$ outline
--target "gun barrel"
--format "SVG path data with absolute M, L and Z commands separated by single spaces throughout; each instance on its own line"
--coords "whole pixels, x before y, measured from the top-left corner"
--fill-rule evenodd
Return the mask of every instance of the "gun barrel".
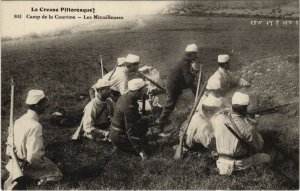
M 157 87 L 162 90 L 163 90 L 164 93 L 166 93 L 166 90 L 158 84 L 151 79 L 147 77 L 138 71 L 139 72 L 135 72 L 138 74 L 142 77 L 146 79 L 156 86 Z
M 11 97 L 10 112 L 10 129 L 11 127 L 10 131 L 11 129 L 13 134 L 13 128 L 12 130 L 13 126 L 13 121 L 14 115 L 13 117 L 14 109 L 14 82 L 12 78 L 11 81 Z
M 250 115 L 259 114 L 268 113 L 272 113 L 277 112 L 277 109 L 285 107 L 289 105 L 291 105 L 294 103 L 288 103 L 286 104 L 278 105 L 270 107 L 264 107 L 248 111 L 247 113 Z

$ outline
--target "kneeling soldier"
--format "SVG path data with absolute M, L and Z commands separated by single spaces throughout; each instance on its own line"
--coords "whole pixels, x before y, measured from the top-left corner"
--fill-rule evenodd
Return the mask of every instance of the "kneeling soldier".
M 82 122 L 84 133 L 84 137 L 91 139 L 96 139 L 98 134 L 100 138 L 107 138 L 108 136 L 108 129 L 110 125 L 113 112 L 113 103 L 109 97 L 110 97 L 111 91 L 110 86 L 110 82 L 106 80 L 100 79 L 95 86 L 95 88 L 97 92 L 97 96 L 90 101 L 85 107 Z
M 110 128 L 110 137 L 114 145 L 121 150 L 135 153 L 140 155 L 143 160 L 147 159 L 145 151 L 148 142 L 146 138 L 146 134 L 148 130 L 149 118 L 147 117 L 142 117 L 140 113 L 138 108 L 139 106 L 137 101 L 142 99 L 143 94 L 145 93 L 147 84 L 143 80 L 138 78 L 138 79 L 129 80 L 128 85 L 129 92 L 128 92 L 121 96 L 117 102 L 112 121 Z
M 263 153 L 258 153 L 263 147 L 264 142 L 261 136 L 254 126 L 251 123 L 246 116 L 247 111 L 247 107 L 249 104 L 249 96 L 239 92 L 235 92 L 232 98 L 232 112 L 227 111 L 225 110 L 217 113 L 211 120 L 215 133 L 216 145 L 217 151 L 219 154 L 219 158 L 217 161 L 217 165 L 220 174 L 226 175 L 230 175 L 234 171 L 246 169 L 254 165 L 266 162 L 270 162 L 270 155 Z
M 8 139 L 7 153 L 10 157 L 10 150 L 11 150 L 9 142 L 10 139 L 14 139 L 15 151 L 24 175 L 26 177 L 39 180 L 39 184 L 44 183 L 48 181 L 59 181 L 62 177 L 62 173 L 54 163 L 45 156 L 44 144 L 43 139 L 43 133 L 42 135 L 43 128 L 39 121 L 39 115 L 43 114 L 45 110 L 48 106 L 48 101 L 43 91 L 41 90 L 29 90 L 28 96 L 26 100 L 26 104 L 28 108 L 27 113 L 22 116 L 18 119 L 15 122 L 13 130 L 14 132 L 14 136 L 10 135 Z M 10 188 L 12 183 L 12 173 L 14 173 L 12 158 L 8 163 L 6 167 L 10 174 L 9 178 L 5 181 L 4 186 L 5 190 Z
M 200 144 L 207 148 L 211 149 L 215 149 L 215 145 L 214 132 L 212 126 L 210 122 L 210 118 L 219 110 L 222 104 L 222 101 L 218 98 L 215 97 L 211 95 L 210 95 L 202 102 L 204 103 L 200 106 L 203 107 L 199 110 L 196 110 L 196 111 L 193 116 L 186 132 L 186 145 L 190 148 L 194 148 L 192 147 L 196 144 Z
M 234 75 L 230 70 L 231 66 L 230 60 L 229 59 L 229 55 L 224 54 L 226 55 L 218 55 L 218 63 L 219 67 L 217 71 L 210 77 L 207 83 L 206 90 L 205 94 L 203 95 L 204 97 L 209 95 L 210 94 L 214 95 L 216 97 L 221 97 L 226 99 L 222 99 L 223 104 L 228 106 L 229 104 L 230 106 L 230 101 L 227 101 L 226 97 L 232 98 L 232 89 L 233 91 L 235 87 L 246 87 L 250 86 L 249 82 L 244 79 Z

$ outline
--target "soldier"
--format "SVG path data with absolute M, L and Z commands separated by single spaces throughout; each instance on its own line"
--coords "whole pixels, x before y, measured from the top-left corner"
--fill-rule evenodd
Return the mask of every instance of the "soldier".
M 229 70 L 230 68 L 229 56 L 227 55 L 219 55 L 218 58 L 218 63 L 219 67 L 217 71 L 210 77 L 207 83 L 206 90 L 201 99 L 197 107 L 197 110 L 202 110 L 202 104 L 205 99 L 210 95 L 212 95 L 222 100 L 222 107 L 227 107 L 231 105 L 230 100 L 226 99 L 233 96 L 229 95 L 228 94 L 236 87 L 234 86 L 246 87 L 250 85 L 245 79 L 234 76 Z
M 86 106 L 84 109 L 84 114 L 82 119 L 82 123 L 84 132 L 83 136 L 89 139 L 94 139 L 97 137 L 107 138 L 108 136 L 108 130 L 113 113 L 113 104 L 112 102 L 109 98 L 111 94 L 110 83 L 110 82 L 104 79 L 100 79 L 94 86 L 97 92 L 97 96 L 90 101 Z
M 14 137 L 10 137 L 13 135 L 9 135 L 7 145 L 7 153 L 10 157 L 11 146 L 10 141 L 14 139 L 15 150 L 18 160 L 23 172 L 24 176 L 33 179 L 39 180 L 38 185 L 45 183 L 49 181 L 59 181 L 62 177 L 62 173 L 54 163 L 45 156 L 44 144 L 43 137 L 43 128 L 39 121 L 39 116 L 44 113 L 45 110 L 48 106 L 48 101 L 43 91 L 41 90 L 30 90 L 26 100 L 26 104 L 28 108 L 27 113 L 22 116 L 18 119 L 15 122 L 13 130 L 14 132 Z M 13 166 L 11 158 L 6 167 L 10 174 L 9 178 L 5 181 L 4 186 L 4 190 L 9 189 L 12 185 L 12 180 Z
M 219 67 L 217 71 L 210 77 L 207 83 L 205 96 L 206 96 L 211 93 L 215 96 L 218 97 L 225 97 L 227 93 L 231 90 L 236 86 L 245 87 L 250 85 L 245 79 L 234 76 L 230 70 L 230 68 L 229 55 L 223 54 L 225 55 L 219 55 L 218 58 L 218 63 Z
M 147 85 L 142 79 L 138 78 L 129 81 L 128 86 L 129 91 L 121 96 L 117 102 L 112 121 L 110 128 L 110 137 L 114 145 L 121 150 L 135 153 L 140 155 L 143 160 L 145 160 L 147 156 L 145 151 L 148 144 L 146 137 L 146 134 L 148 130 L 149 118 L 147 117 L 142 117 L 138 109 L 138 105 L 137 101 L 141 99 L 146 90 Z
M 194 82 L 196 76 L 198 72 L 197 65 L 195 61 L 197 58 L 198 47 L 194 44 L 191 44 L 186 47 L 185 52 L 185 56 L 170 72 L 167 80 L 166 87 L 167 99 L 160 117 L 158 120 L 159 126 L 161 132 L 159 135 L 163 137 L 168 136 L 168 134 L 164 133 L 164 127 L 171 113 L 174 109 L 176 105 L 178 99 L 181 94 L 183 89 L 190 88 L 195 96 L 197 87 Z
M 118 58 L 118 66 L 114 68 L 115 69 L 111 71 L 105 75 L 104 75 L 102 79 L 108 80 L 111 84 L 112 94 L 116 99 L 115 100 L 121 95 L 127 92 L 128 90 L 128 86 L 129 74 L 138 71 L 139 65 L 140 64 L 139 60 L 139 56 L 128 54 L 127 57 Z M 95 97 L 95 90 L 93 85 L 90 91 L 91 98 Z
M 254 165 L 257 165 L 261 163 L 270 162 L 270 155 L 263 153 L 258 153 L 263 147 L 264 142 L 260 134 L 252 124 L 252 122 L 248 120 L 246 116 L 247 110 L 249 103 L 249 95 L 238 92 L 235 92 L 232 98 L 232 113 L 228 110 L 224 110 L 216 114 L 211 118 L 211 122 L 213 126 L 215 132 L 216 146 L 219 157 L 217 161 L 217 165 L 220 174 L 225 175 L 230 175 L 234 171 L 246 169 Z
M 206 148 L 211 148 L 213 149 L 215 147 L 214 132 L 210 122 L 210 118 L 219 110 L 222 104 L 222 101 L 218 98 L 215 97 L 211 95 L 209 95 L 203 102 L 201 110 L 196 110 L 188 126 L 188 128 L 186 132 L 186 144 L 189 148 L 193 148 L 194 145 L 200 144 L 204 146 Z

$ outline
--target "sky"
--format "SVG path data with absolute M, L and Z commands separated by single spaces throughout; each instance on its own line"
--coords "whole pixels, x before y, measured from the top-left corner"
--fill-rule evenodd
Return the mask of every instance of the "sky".
M 1 36 L 6 37 L 17 37 L 30 34 L 32 33 L 37 34 L 45 33 L 78 25 L 79 24 L 84 24 L 88 22 L 102 22 L 101 20 L 83 19 L 84 15 L 93 17 L 94 14 L 103 16 L 107 15 L 116 16 L 121 16 L 125 18 L 132 16 L 145 15 L 154 14 L 163 9 L 166 8 L 170 1 L 1 1 Z M 94 8 L 95 13 L 83 13 L 61 12 L 60 7 L 90 9 Z M 55 15 L 64 16 L 75 16 L 76 19 L 49 19 L 49 15 L 51 15 L 55 18 Z M 41 11 L 40 8 L 47 9 L 59 9 L 58 12 Z M 42 19 L 43 14 L 48 17 L 46 19 Z M 16 18 L 19 14 L 22 18 Z M 39 11 L 32 11 L 37 9 Z

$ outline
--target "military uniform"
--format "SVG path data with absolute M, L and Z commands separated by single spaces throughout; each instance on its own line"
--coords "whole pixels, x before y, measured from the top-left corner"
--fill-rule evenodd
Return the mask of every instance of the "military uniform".
M 187 130 L 186 135 L 187 135 L 186 140 L 186 145 L 191 148 L 196 143 L 198 143 L 202 145 L 207 148 L 209 148 L 213 147 L 214 143 L 214 137 L 213 130 L 209 121 L 207 117 L 202 113 L 196 112 L 193 116 Z
M 145 149 L 145 147 L 148 143 L 146 139 L 146 134 L 148 130 L 148 120 L 140 115 L 138 108 L 138 104 L 137 101 L 138 99 L 132 91 L 130 91 L 125 94 L 121 96 L 117 102 L 113 117 L 109 135 L 114 145 L 118 147 L 121 151 L 122 150 L 135 153 L 139 153 Z
M 110 120 L 113 114 L 113 102 L 109 99 L 104 100 L 100 100 L 99 97 L 95 97 L 88 103 L 84 109 L 83 122 L 82 121 L 84 131 L 86 136 L 90 138 L 93 138 L 91 134 L 92 131 L 97 129 L 101 134 L 105 136 L 107 132 L 101 130 L 106 130 L 108 129 L 110 124 Z
M 217 161 L 217 166 L 221 174 L 230 175 L 233 171 L 246 169 L 250 167 L 261 163 L 270 161 L 270 155 L 263 153 L 258 153 L 263 147 L 263 140 L 260 134 L 250 122 L 244 117 L 236 113 L 232 113 L 228 111 L 222 111 L 217 113 L 211 120 L 214 129 L 216 142 L 216 147 L 219 154 L 219 158 Z M 239 136 L 241 138 L 255 149 L 256 153 L 254 154 L 247 148 L 245 148 L 239 139 L 234 136 L 225 125 L 225 123 L 229 125 Z M 230 115 L 237 128 L 237 130 L 229 118 L 229 114 Z
M 191 67 L 192 60 L 189 59 L 185 57 L 182 61 L 180 61 L 170 73 L 167 80 L 166 87 L 167 99 L 163 109 L 163 111 L 160 117 L 159 121 L 162 122 L 166 121 L 175 107 L 178 99 L 181 94 L 183 89 L 187 89 L 190 88 L 195 96 L 197 87 L 194 83 L 196 75 L 196 74 L 192 72 Z
M 224 98 L 223 101 L 223 105 L 228 106 L 230 106 L 229 97 L 231 98 L 232 97 L 231 90 L 232 90 L 237 86 L 243 87 L 244 86 L 248 86 L 249 84 L 246 80 L 233 75 L 232 72 L 227 69 L 225 69 L 225 67 L 228 63 L 229 59 L 229 55 L 219 55 L 218 58 L 218 62 L 220 66 L 216 72 L 209 78 L 207 83 L 206 90 L 206 91 L 203 96 L 206 97 L 210 94 L 214 94 L 212 90 L 218 90 L 218 97 L 220 97 Z M 222 65 L 224 66 L 222 68 L 221 65 Z
M 45 156 L 44 143 L 42 133 L 43 128 L 39 122 L 39 118 L 37 113 L 32 110 L 28 110 L 27 113 L 15 121 L 14 128 L 14 144 L 16 148 L 16 154 L 19 160 L 19 164 L 24 169 L 23 171 L 24 175 L 30 178 L 35 179 L 40 179 L 46 181 L 56 181 L 62 179 L 62 174 L 55 164 Z M 7 164 L 6 168 L 11 174 L 13 171 L 12 159 Z M 11 153 L 10 152 L 10 145 L 7 149 L 7 154 Z
M 233 75 L 231 71 L 223 69 L 224 68 L 219 67 L 217 71 L 210 77 L 207 84 L 206 89 L 210 90 L 213 85 L 214 87 L 213 83 L 219 83 L 222 94 L 221 96 L 224 97 L 226 93 L 236 86 L 243 86 L 243 85 L 245 81 L 243 78 L 240 78 Z
M 203 102 L 198 105 L 201 105 L 201 108 L 198 107 L 195 112 L 188 126 L 186 133 L 186 145 L 191 148 L 196 144 L 200 144 L 207 148 L 211 148 L 214 149 L 215 147 L 215 142 L 214 133 L 210 120 L 210 118 L 212 114 L 205 113 L 202 109 L 202 105 L 204 105 L 210 108 L 211 112 L 218 110 L 218 108 L 222 105 L 222 101 L 220 99 L 210 95 L 205 99 L 199 100 Z

